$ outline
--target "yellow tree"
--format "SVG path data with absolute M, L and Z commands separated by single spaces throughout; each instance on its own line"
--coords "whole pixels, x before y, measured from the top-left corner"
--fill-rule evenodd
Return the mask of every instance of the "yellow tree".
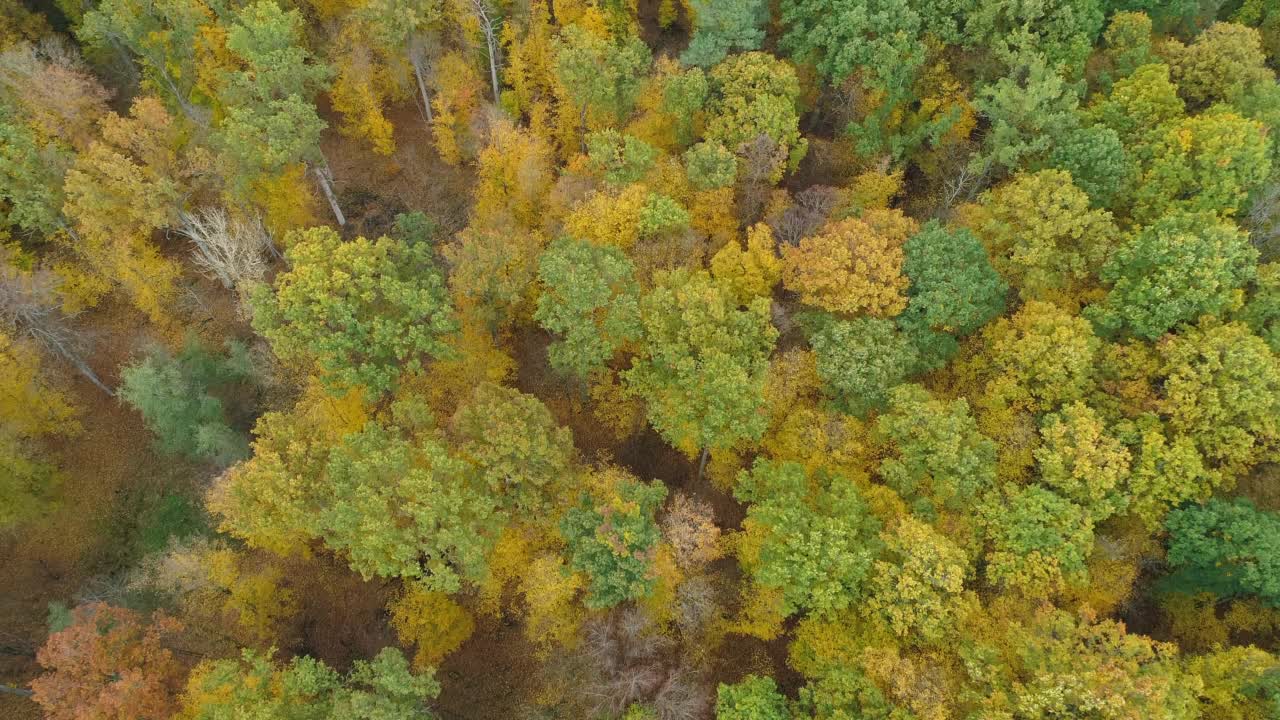
M 816 235 L 802 239 L 798 246 L 783 248 L 783 283 L 789 289 L 798 293 L 803 302 L 835 313 L 852 314 L 864 313 L 878 317 L 894 317 L 906 307 L 908 279 L 902 273 L 904 242 L 916 230 L 916 223 L 896 210 L 870 210 L 860 218 L 849 218 L 828 224 Z
M 94 273 L 120 287 L 135 305 L 157 323 L 167 318 L 175 291 L 174 283 L 181 272 L 175 263 L 161 255 L 151 237 L 154 232 L 175 222 L 184 171 L 176 150 L 182 134 L 158 100 L 149 97 L 136 100 L 127 119 L 110 113 L 101 123 L 101 137 L 79 155 L 66 175 L 64 212 L 74 221 L 79 237 L 74 247 Z

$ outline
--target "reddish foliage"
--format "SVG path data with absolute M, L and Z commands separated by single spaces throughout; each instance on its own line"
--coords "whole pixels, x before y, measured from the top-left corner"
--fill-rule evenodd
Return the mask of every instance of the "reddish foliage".
M 182 630 L 181 622 L 160 613 L 148 621 L 136 612 L 99 603 L 76 607 L 71 626 L 51 635 L 37 655 L 38 662 L 50 671 L 31 682 L 35 701 L 42 706 L 47 720 L 165 720 L 176 710 L 176 699 L 187 670 L 164 645 L 165 637 Z

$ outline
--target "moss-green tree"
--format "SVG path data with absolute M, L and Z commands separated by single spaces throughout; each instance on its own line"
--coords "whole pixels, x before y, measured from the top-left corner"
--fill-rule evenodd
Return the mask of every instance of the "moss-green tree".
M 253 324 L 283 360 L 312 362 L 323 371 L 323 378 L 335 391 L 359 385 L 376 396 L 390 390 L 401 373 L 422 368 L 425 356 L 438 357 L 447 351 L 440 337 L 454 330 L 455 322 L 442 277 L 427 244 L 410 245 L 384 237 L 371 241 L 361 237 L 346 243 L 329 227 L 316 227 L 290 235 L 286 256 L 293 268 L 276 277 L 274 290 L 261 286 L 252 294 Z

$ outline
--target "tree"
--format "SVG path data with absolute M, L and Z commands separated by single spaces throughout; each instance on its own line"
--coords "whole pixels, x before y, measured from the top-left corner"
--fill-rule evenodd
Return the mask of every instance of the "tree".
M 184 172 L 177 155 L 181 130 L 155 98 L 140 98 L 132 104 L 128 119 L 109 113 L 101 123 L 102 137 L 77 156 L 66 175 L 64 212 L 74 220 L 78 234 L 75 248 L 96 275 L 124 289 L 136 307 L 148 314 L 153 321 L 163 321 L 172 303 L 180 267 L 160 254 L 151 237 L 155 230 L 175 224 Z
M 644 483 L 617 469 L 607 468 L 600 471 L 598 494 L 582 494 L 577 504 L 565 514 L 558 527 L 566 544 L 571 567 L 588 575 L 588 594 L 584 602 L 591 609 L 609 608 L 626 601 L 643 599 L 652 592 L 655 581 L 653 568 L 654 556 L 661 537 L 654 515 L 668 492 L 661 483 Z
M 1177 83 L 1181 95 L 1194 107 L 1204 107 L 1214 102 L 1235 103 L 1254 83 L 1275 82 L 1275 74 L 1266 67 L 1266 59 L 1261 46 L 1261 36 L 1256 29 L 1233 23 L 1216 22 L 1196 37 L 1191 45 L 1171 44 L 1170 62 L 1173 80 Z
M 586 141 L 588 156 L 596 168 L 603 172 L 605 180 L 611 184 L 621 186 L 637 182 L 652 168 L 658 153 L 657 149 L 629 134 L 620 133 L 612 128 L 588 134 Z
M 721 144 L 714 142 L 701 142 L 688 149 L 683 156 L 687 175 L 691 184 L 698 190 L 707 191 L 731 186 L 735 179 L 737 168 L 735 156 Z
M 731 51 L 749 51 L 758 50 L 765 37 L 764 26 L 769 18 L 769 6 L 761 0 L 750 0 L 743 2 L 732 0 L 692 0 L 694 31 L 690 44 L 681 56 L 681 63 L 706 68 L 719 64 Z
M 964 591 L 965 580 L 971 573 L 966 553 L 929 525 L 904 515 L 889 533 L 882 534 L 888 560 L 875 561 L 866 610 L 886 624 L 896 636 L 912 644 L 932 644 L 955 632 L 960 621 L 976 607 L 975 597 Z
M 125 48 L 134 55 L 142 66 L 147 85 L 174 101 L 190 119 L 198 118 L 195 105 L 200 99 L 198 89 L 198 38 L 205 27 L 215 23 L 215 15 L 211 8 L 199 0 L 165 0 L 153 3 L 135 3 L 124 0 L 105 0 L 86 12 L 76 34 L 84 43 L 104 51 Z
M 983 195 L 979 207 L 972 215 L 971 227 L 985 245 L 995 267 L 1027 300 L 1072 299 L 1088 286 L 1107 257 L 1119 233 L 1109 211 L 1090 209 L 1090 198 L 1072 183 L 1070 174 L 1055 170 L 1020 175 Z
M 639 287 L 634 278 L 634 268 L 629 258 L 618 248 L 596 245 L 566 237 L 553 242 L 540 258 L 538 276 L 544 288 L 538 299 L 534 318 L 543 328 L 562 336 L 548 347 L 548 356 L 554 368 L 583 380 L 592 372 L 605 366 L 623 344 L 640 335 Z
M 147 620 L 134 611 L 99 603 L 80 605 L 71 612 L 70 625 L 50 635 L 37 654 L 37 661 L 48 671 L 31 682 L 33 698 L 50 720 L 76 720 L 87 717 L 128 717 L 143 720 L 162 720 L 173 715 L 185 670 L 168 646 L 171 636 L 181 631 L 182 623 L 161 613 Z
M 384 428 L 372 422 L 361 431 L 345 438 L 330 454 L 324 470 L 325 485 L 323 503 L 309 523 L 330 548 L 347 554 L 351 568 L 366 578 L 377 576 L 418 580 L 425 589 L 456 593 L 464 580 L 476 583 L 483 575 L 487 557 L 503 520 L 477 472 L 450 454 L 441 442 L 428 438 L 410 438 L 397 428 Z
M 1049 303 L 1027 302 L 1012 318 L 1001 318 L 982 331 L 986 346 L 978 364 L 986 366 L 992 374 L 986 394 L 1005 396 L 1005 401 L 1035 412 L 1044 412 L 1085 396 L 1094 386 L 1094 359 L 1101 345 L 1087 320 L 1072 315 Z
M 302 17 L 296 9 L 285 12 L 272 0 L 260 0 L 240 9 L 227 33 L 226 46 L 234 59 L 236 69 L 229 73 L 220 100 L 226 111 L 219 128 L 223 148 L 238 166 L 237 178 L 246 184 L 260 175 L 277 175 L 291 164 L 304 163 L 311 165 L 339 224 L 346 224 L 332 191 L 328 166 L 319 147 L 319 135 L 326 125 L 318 116 L 314 103 L 315 94 L 326 87 L 331 73 L 327 66 L 316 62 L 302 44 Z
M 456 328 L 442 277 L 429 248 L 383 237 L 373 242 L 361 237 L 346 243 L 330 228 L 318 227 L 289 234 L 286 257 L 292 269 L 275 277 L 274 290 L 261 285 L 250 295 L 254 328 L 266 337 L 282 360 L 313 362 L 322 370 L 325 383 L 336 392 L 358 385 L 376 396 L 390 390 L 401 373 L 423 368 L 423 355 L 442 357 L 447 350 L 440 338 Z
M 995 484 L 996 444 L 980 433 L 969 412 L 968 402 L 962 398 L 951 401 L 937 400 L 920 385 L 901 385 L 890 391 L 887 411 L 876 419 L 876 430 L 892 443 L 888 456 L 879 465 L 879 476 L 912 505 L 912 509 L 927 519 L 944 510 L 959 511 Z
M 70 154 L 52 145 L 42 145 L 32 130 L 26 125 L 9 118 L 0 117 L 0 198 L 6 202 L 0 213 L 0 219 L 6 227 L 15 227 L 46 236 L 67 228 L 69 224 L 62 213 L 64 203 L 63 178 L 71 162 Z
M 885 404 L 890 390 L 901 382 L 916 369 L 919 358 L 917 351 L 908 339 L 898 332 L 891 321 L 878 318 L 860 318 L 853 320 L 843 320 L 828 316 L 818 316 L 809 322 L 808 338 L 817 358 L 817 372 L 823 383 L 823 392 L 843 411 L 861 416 Z
M 1171 79 L 1169 66 L 1162 64 L 1148 64 L 1137 67 L 1130 76 L 1116 82 L 1108 96 L 1100 96 L 1085 112 L 1087 119 L 1116 131 L 1126 149 L 1134 158 L 1150 158 L 1149 146 L 1165 124 L 1183 118 L 1185 114 L 1185 105 Z
M 683 268 L 657 277 L 657 286 L 641 300 L 643 352 L 623 374 L 630 393 L 645 399 L 650 423 L 669 443 L 690 455 L 714 448 L 725 448 L 742 439 L 758 439 L 765 429 L 761 397 L 768 355 L 778 334 L 769 322 L 768 300 L 757 298 L 743 309 L 725 286 L 714 281 L 706 271 L 691 272 Z
M 444 593 L 425 590 L 417 584 L 410 584 L 388 607 L 391 617 L 391 623 L 401 641 L 407 644 L 414 644 L 418 647 L 413 662 L 416 668 L 425 669 L 437 666 L 443 659 L 456 650 L 470 637 L 474 630 L 474 621 L 466 609 L 454 602 Z
M 40 438 L 52 435 L 74 435 L 79 429 L 75 408 L 61 391 L 50 384 L 40 371 L 40 359 L 33 347 L 0 330 L 0 501 L 0 529 L 9 528 L 39 515 L 52 501 L 58 477 L 55 467 L 42 459 L 33 443 Z
M 999 633 L 999 640 L 978 640 L 971 656 L 983 656 L 982 669 L 998 667 L 994 682 L 986 680 L 990 675 L 971 675 L 981 689 L 974 703 L 979 714 L 1019 713 L 1031 719 L 1078 715 L 1082 708 L 1096 717 L 1156 717 L 1185 720 L 1197 717 L 1198 679 L 1183 670 L 1174 645 L 1156 642 L 1144 636 L 1127 633 L 1122 623 L 1112 620 L 1098 620 L 1088 611 L 1075 615 L 1046 604 L 1025 618 L 1016 619 Z
M 741 155 L 744 145 L 763 135 L 776 144 L 779 156 L 772 159 L 769 176 L 775 181 L 780 178 L 785 167 L 795 168 L 808 150 L 807 140 L 802 138 L 798 128 L 799 116 L 796 105 L 800 95 L 799 81 L 793 67 L 765 53 L 756 51 L 731 56 L 709 73 L 710 97 L 707 106 L 705 140 L 717 142 Z
M 1105 208 L 1111 206 L 1116 196 L 1132 182 L 1133 165 L 1119 136 L 1114 129 L 1101 125 L 1078 127 L 1056 139 L 1048 161 L 1049 167 L 1069 173 L 1073 183 L 1087 194 L 1093 208 Z
M 622 124 L 631 111 L 640 90 L 640 82 L 651 61 L 649 49 L 638 37 L 629 36 L 613 41 L 598 37 L 575 25 L 569 25 L 554 42 L 555 74 L 579 115 L 581 128 Z
M 0 52 L 0 104 L 19 116 L 47 142 L 54 141 L 81 150 L 88 146 L 94 135 L 94 127 L 100 117 L 106 114 L 108 93 L 81 60 L 76 50 L 51 33 L 35 45 L 25 42 L 18 43 Z
M 1102 269 L 1100 278 L 1113 286 L 1103 303 L 1090 309 L 1089 317 L 1102 328 L 1113 332 L 1123 329 L 1143 339 L 1154 340 L 1180 323 L 1194 320 L 1202 315 L 1219 313 L 1237 300 L 1238 289 L 1251 280 L 1255 272 L 1257 253 L 1248 243 L 1246 235 L 1210 213 L 1169 215 L 1142 229 L 1126 243 L 1120 246 Z
M 318 535 L 317 514 L 331 499 L 333 488 L 325 477 L 325 466 L 332 448 L 349 435 L 362 429 L 368 418 L 362 395 L 353 391 L 340 398 L 333 398 L 314 377 L 292 409 L 285 412 L 267 412 L 259 418 L 254 429 L 253 457 L 234 466 L 214 483 L 205 502 L 209 510 L 221 517 L 220 530 L 243 540 L 251 547 L 267 549 L 281 555 L 289 555 L 300 550 Z
M 989 547 L 986 557 L 986 578 L 991 585 L 1019 591 L 1029 597 L 1044 597 L 1087 582 L 1087 558 L 1093 544 L 1093 521 L 1086 509 L 1042 486 L 1032 485 L 1022 488 L 1007 488 L 1001 493 L 992 493 L 980 507 L 980 517 L 984 525 Z
M 916 81 L 926 60 L 926 45 L 922 39 L 922 15 L 906 0 L 844 0 L 834 3 L 815 0 L 787 0 L 780 5 L 781 19 L 787 30 L 780 39 L 780 46 L 801 61 L 813 64 L 825 79 L 834 86 L 854 76 L 868 95 L 872 108 L 864 118 L 851 124 L 848 129 L 859 141 L 858 149 L 867 156 L 901 142 L 895 138 L 885 138 L 883 128 L 916 100 Z
M 286 664 L 278 664 L 269 657 L 246 649 L 240 658 L 202 662 L 192 673 L 184 699 L 183 717 L 192 720 L 222 720 L 247 714 L 290 720 L 336 720 L 341 717 L 356 720 L 404 720 L 434 716 L 425 710 L 425 702 L 439 694 L 440 687 L 430 671 L 417 676 L 410 672 L 408 663 L 397 649 L 384 648 L 371 660 L 357 660 L 345 679 L 320 661 L 308 656 L 295 657 Z
M 945 361 L 954 352 L 955 342 L 938 336 L 964 337 L 978 330 L 1004 310 L 1008 286 L 992 267 L 984 247 L 973 233 L 963 228 L 950 230 L 931 220 L 925 227 L 907 240 L 903 247 L 904 258 L 902 269 L 909 282 L 906 308 L 897 318 L 897 325 L 916 341 L 926 361 Z
M 1152 158 L 1141 178 L 1134 196 L 1133 216 L 1138 222 L 1150 223 L 1162 216 L 1180 210 L 1189 212 L 1212 211 L 1224 216 L 1234 216 L 1252 191 L 1261 186 L 1271 170 L 1270 147 L 1265 127 L 1260 123 L 1224 109 L 1184 119 L 1157 130 L 1151 149 Z
M 879 522 L 871 513 L 855 484 L 846 478 L 820 471 L 811 478 L 798 463 L 758 459 L 750 471 L 740 471 L 733 493 L 738 500 L 750 504 L 743 524 L 745 536 L 740 539 L 739 554 L 744 568 L 758 586 L 782 591 L 784 617 L 802 610 L 820 614 L 838 612 L 858 601 L 867 591 L 866 583 L 877 551 Z
M 1162 341 L 1158 347 L 1161 361 L 1159 410 L 1175 435 L 1184 435 L 1192 441 L 1210 467 L 1219 470 L 1228 477 L 1245 472 L 1256 463 L 1273 457 L 1280 438 L 1280 366 L 1264 342 L 1239 323 L 1221 324 L 1205 318 L 1199 325 Z
M 215 393 L 252 378 L 253 368 L 245 347 L 233 341 L 228 342 L 226 358 L 214 355 L 193 338 L 189 338 L 181 353 L 173 358 L 159 348 L 121 371 L 120 398 L 139 411 L 162 451 L 210 461 L 225 467 L 249 455 L 247 440 L 230 425 L 222 398 Z
M 181 225 L 177 230 L 191 242 L 193 263 L 206 275 L 218 279 L 227 290 L 242 288 L 263 280 L 268 268 L 268 255 L 277 252 L 260 218 L 230 217 L 224 208 L 208 207 L 192 213 L 181 212 Z
M 738 302 L 745 306 L 757 297 L 771 298 L 774 286 L 781 280 L 782 263 L 777 256 L 776 242 L 769 226 L 762 223 L 752 226 L 747 233 L 745 250 L 736 239 L 728 243 L 711 258 L 710 268 L 713 276 L 717 281 L 728 285 Z
M 914 222 L 897 211 L 868 211 L 861 219 L 849 218 L 828 224 L 816 235 L 801 239 L 797 246 L 783 247 L 783 280 L 787 288 L 798 293 L 803 302 L 832 312 L 852 315 L 862 313 L 877 317 L 893 317 L 906 307 L 905 292 L 908 282 L 902 274 L 903 244 L 916 227 Z
M 522 516 L 537 515 L 555 507 L 567 489 L 573 452 L 572 436 L 569 430 L 558 426 L 548 409 L 536 397 L 492 384 L 480 384 L 471 399 L 455 413 L 450 425 L 457 454 L 477 468 L 492 495 L 503 509 Z
M 1043 161 L 1052 148 L 1055 139 L 1074 129 L 1078 123 L 1077 110 L 1079 99 L 1077 89 L 1052 65 L 1048 64 L 1042 56 L 1034 54 L 1012 73 L 978 89 L 975 106 L 989 120 L 990 128 L 985 137 L 983 150 L 970 162 L 970 167 L 984 174 L 994 169 L 1009 172 Z
M 1233 501 L 1213 499 L 1201 506 L 1194 505 L 1170 512 L 1164 523 L 1169 535 L 1167 559 L 1172 574 L 1164 580 L 1166 588 L 1186 592 L 1210 591 L 1220 598 L 1255 596 L 1272 607 L 1280 606 L 1280 515 L 1257 509 L 1249 500 L 1237 498 Z
M 975 3 L 972 12 L 964 19 L 965 45 L 972 47 L 990 48 L 994 55 L 1008 64 L 1012 64 L 1027 53 L 1042 54 L 1047 67 L 1063 69 L 1067 75 L 1076 76 L 1083 72 L 1085 61 L 1104 23 L 1103 0 L 1053 0 L 1028 4 L 1010 0 Z
M 787 708 L 786 700 L 779 690 L 773 678 L 751 674 L 734 684 L 720 684 L 717 691 L 716 720 L 789 720 L 791 716 Z
M 1249 298 L 1239 312 L 1237 318 L 1249 326 L 1253 332 L 1265 341 L 1274 353 L 1280 353 L 1280 263 L 1268 263 L 1258 267 Z
M 1140 66 L 1150 63 L 1152 59 L 1152 21 L 1145 12 L 1118 12 L 1112 15 L 1103 37 L 1105 47 L 1104 51 L 1112 64 L 1112 68 L 1117 78 L 1129 77 Z
M 1094 522 L 1099 522 L 1125 508 L 1126 500 L 1122 493 L 1129 474 L 1130 454 L 1120 441 L 1111 435 L 1096 411 L 1082 402 L 1074 402 L 1057 413 L 1045 417 L 1041 430 L 1043 444 L 1032 452 L 1038 464 L 1040 481 L 1063 496 L 1088 510 Z

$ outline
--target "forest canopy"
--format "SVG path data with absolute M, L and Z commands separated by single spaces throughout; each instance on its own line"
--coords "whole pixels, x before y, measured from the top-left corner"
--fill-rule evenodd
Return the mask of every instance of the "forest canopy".
M 547 720 L 1276 720 L 1280 714 L 1280 4 L 1271 0 L 94 0 L 0 1 L 0 685 L 0 718 L 62 720 Z

